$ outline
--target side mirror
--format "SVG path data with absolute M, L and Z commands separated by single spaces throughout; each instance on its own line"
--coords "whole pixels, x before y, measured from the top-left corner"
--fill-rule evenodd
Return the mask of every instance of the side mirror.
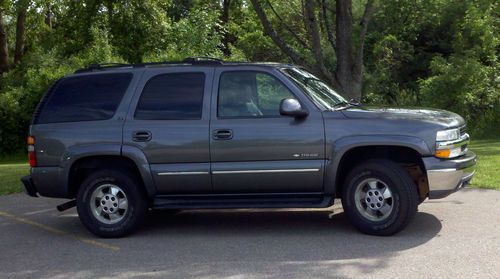
M 288 99 L 283 99 L 280 103 L 280 114 L 286 116 L 300 117 L 304 117 L 308 115 L 308 111 L 302 107 L 298 100 L 297 100 L 293 98 L 286 98 Z

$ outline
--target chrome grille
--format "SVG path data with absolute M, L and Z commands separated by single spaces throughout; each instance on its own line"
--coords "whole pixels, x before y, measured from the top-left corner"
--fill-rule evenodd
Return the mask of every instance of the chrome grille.
M 463 136 L 467 131 L 465 124 L 464 126 L 460 127 L 460 136 Z

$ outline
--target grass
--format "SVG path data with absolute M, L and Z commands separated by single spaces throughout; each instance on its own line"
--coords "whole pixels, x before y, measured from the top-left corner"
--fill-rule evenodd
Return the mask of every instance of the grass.
M 476 153 L 478 157 L 477 164 L 476 173 L 472 181 L 472 187 L 500 190 L 500 139 L 493 140 L 476 140 L 471 142 L 469 148 Z
M 4 195 L 23 191 L 23 187 L 20 178 L 25 175 L 29 174 L 29 166 L 27 163 L 27 155 L 21 152 L 15 154 L 3 157 L 0 157 L 0 195 Z
M 494 140 L 476 140 L 471 143 L 469 147 L 473 151 L 478 155 L 477 171 L 473 180 L 471 187 L 500 190 L 500 139 Z M 27 155 L 19 151 L 19 153 L 0 158 L 0 195 L 4 195 L 23 191 L 22 183 L 20 182 L 20 178 L 29 173 L 29 167 L 27 163 Z

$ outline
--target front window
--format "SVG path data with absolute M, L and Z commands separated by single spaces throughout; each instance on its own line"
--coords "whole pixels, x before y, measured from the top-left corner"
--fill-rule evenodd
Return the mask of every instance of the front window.
M 300 68 L 286 68 L 282 71 L 289 76 L 298 86 L 302 88 L 307 95 L 318 105 L 326 110 L 333 110 L 341 105 L 347 105 L 350 103 L 336 92 L 324 82 L 319 79 L 312 74 L 305 70 Z
M 290 98 L 294 98 L 293 94 L 277 79 L 271 75 L 262 72 L 244 71 L 229 71 L 223 73 L 220 78 L 219 86 L 218 105 L 218 116 L 222 118 L 259 118 L 280 117 L 280 103 L 283 99 Z

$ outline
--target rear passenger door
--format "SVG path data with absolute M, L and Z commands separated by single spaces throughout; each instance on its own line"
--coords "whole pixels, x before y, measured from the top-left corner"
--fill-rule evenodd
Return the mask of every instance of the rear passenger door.
M 213 76 L 213 68 L 205 67 L 178 67 L 174 68 L 148 69 L 144 73 L 131 104 L 123 132 L 123 144 L 139 148 L 145 155 L 149 163 L 158 194 L 174 194 L 207 193 L 212 191 L 210 172 L 209 145 L 209 123 L 210 93 Z

